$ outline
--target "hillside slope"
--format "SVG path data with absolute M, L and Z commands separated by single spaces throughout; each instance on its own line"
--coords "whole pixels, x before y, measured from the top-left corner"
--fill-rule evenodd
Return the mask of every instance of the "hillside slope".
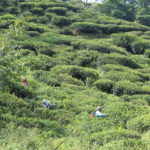
M 150 149 L 150 82 L 150 27 L 144 26 L 134 22 L 129 22 L 109 17 L 96 11 L 91 8 L 86 8 L 81 4 L 66 3 L 58 1 L 42 0 L 41 1 L 35 0 L 20 0 L 19 3 L 8 4 L 2 9 L 0 9 L 0 109 L 0 124 L 1 130 L 0 141 L 0 149 L 4 150 L 13 149 L 25 150 L 29 149 L 34 150 L 41 150 L 54 149 L 61 143 L 57 149 L 62 150 L 110 150 L 122 150 L 126 149 L 130 150 L 146 150 Z M 109 116 L 103 118 L 90 118 L 89 113 L 95 111 L 97 105 L 103 106 L 103 112 Z M 41 106 L 41 99 L 47 99 L 56 105 L 56 109 L 46 109 Z M 29 86 L 24 86 L 20 80 L 25 77 L 29 82 Z

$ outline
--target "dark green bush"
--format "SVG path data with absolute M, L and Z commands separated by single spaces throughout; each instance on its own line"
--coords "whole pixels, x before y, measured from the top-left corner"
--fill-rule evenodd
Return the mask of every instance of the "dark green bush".
M 10 21 L 4 20 L 0 22 L 0 28 L 3 29 L 8 29 L 10 25 L 14 23 L 15 22 L 8 20 Z
M 21 4 L 20 2 L 20 7 L 22 11 L 31 10 L 35 5 L 35 3 L 31 2 L 22 2 Z
M 21 99 L 20 99 L 14 95 L 7 93 L 2 93 L 4 94 L 0 93 L 0 107 L 4 107 L 8 109 L 7 111 L 9 110 L 10 111 L 13 113 L 15 113 L 19 107 L 20 110 L 21 109 L 27 106 L 27 103 Z M 7 113 L 9 112 L 5 112 Z M 4 114 L 4 111 L 3 112 Z
M 51 7 L 53 8 L 48 8 L 47 11 L 48 12 L 56 13 L 58 15 L 62 15 L 62 16 L 66 14 L 67 10 L 67 8 L 61 7 Z
M 10 7 L 9 6 L 8 11 L 12 14 L 18 15 L 20 12 L 18 8 L 19 7 L 13 6 L 15 7 Z
M 141 15 L 137 17 L 138 22 L 144 25 L 150 26 L 150 15 Z
M 134 26 L 122 25 L 106 24 L 98 24 L 87 22 L 76 22 L 72 24 L 71 27 L 74 30 L 79 33 L 81 32 L 82 33 L 97 33 L 101 32 L 105 34 L 109 34 L 121 32 L 137 31 L 145 31 L 148 29 L 145 27 L 138 27 Z
M 85 67 L 89 67 L 96 68 L 97 67 L 97 63 L 99 54 L 97 51 L 92 51 L 88 50 L 90 51 L 85 50 L 81 50 L 76 52 L 78 53 L 74 56 L 72 64 L 73 64 Z
M 116 140 L 127 139 L 139 139 L 141 137 L 140 134 L 136 133 L 138 132 L 122 129 L 117 129 L 119 130 L 114 130 L 99 132 L 93 134 L 90 139 L 91 143 L 94 143 L 92 144 L 96 143 L 100 145 L 102 145 L 109 142 Z
M 12 20 L 16 18 L 15 15 L 10 14 L 7 14 L 0 16 L 0 19 L 3 20 Z
M 43 16 L 39 16 L 37 20 L 36 21 L 36 22 L 44 24 L 48 23 L 48 21 L 47 17 Z
M 61 86 L 61 84 L 57 78 L 54 77 L 57 75 L 53 76 L 55 75 L 51 76 L 53 75 L 49 72 L 45 71 L 41 71 L 37 70 L 39 71 L 34 71 L 33 74 L 34 79 L 35 79 L 40 82 L 46 83 L 47 85 L 54 86 Z
M 21 42 L 19 42 L 19 43 L 23 49 L 28 49 L 33 51 L 37 54 L 44 54 L 50 56 L 51 56 L 55 53 L 54 52 L 52 49 L 52 45 L 45 42 L 38 41 L 38 40 L 29 39 Z
M 110 80 L 117 81 L 124 80 L 128 80 L 132 82 L 143 81 L 143 78 L 138 75 L 135 74 L 126 69 L 126 72 L 125 70 L 123 71 L 108 71 L 106 75 L 105 74 L 105 78 Z
M 149 41 L 138 38 L 138 36 L 128 33 L 123 33 L 119 34 L 116 34 L 112 36 L 113 38 L 114 43 L 127 49 L 127 51 L 128 51 L 134 54 L 143 54 L 145 49 L 150 47 Z
M 124 81 L 120 81 L 115 84 L 113 89 L 113 93 L 118 96 L 125 94 L 132 95 L 140 93 L 139 92 L 140 87 L 134 83 L 127 80 L 122 80 Z
M 39 7 L 34 7 L 36 8 L 31 9 L 31 12 L 35 15 L 43 16 L 42 15 L 44 14 L 44 10 L 43 9 Z
M 142 115 L 132 119 L 127 122 L 127 127 L 128 129 L 132 129 L 137 131 L 141 133 L 145 132 L 150 130 L 150 114 L 145 114 L 147 115 Z
M 149 58 L 150 58 L 150 49 L 146 49 L 144 53 L 145 56 Z
M 62 66 L 60 65 L 59 67 L 59 65 L 53 68 L 53 70 L 54 72 L 59 74 L 60 73 L 67 73 L 73 77 L 83 81 L 86 81 L 87 78 L 91 78 L 95 80 L 97 79 L 99 75 L 98 74 L 96 70 L 88 68 L 85 68 L 77 66 Z
M 40 35 L 40 33 L 36 31 L 28 31 L 28 35 L 31 37 L 41 36 Z
M 110 93 L 112 92 L 112 90 L 114 83 L 113 81 L 106 79 L 101 79 L 97 81 L 93 84 L 98 88 L 98 89 L 105 92 Z
M 29 31 L 36 31 L 40 33 L 44 33 L 45 32 L 45 28 L 42 27 L 38 25 L 33 23 L 29 23 L 26 27 L 26 30 Z
M 124 149 L 130 150 L 134 149 L 139 150 L 148 149 L 147 144 L 141 139 L 132 139 L 131 138 L 127 139 L 115 140 L 107 143 L 100 147 L 99 146 L 99 150 L 111 150 L 109 149 L 113 150 L 117 150 L 119 149 L 122 150 L 126 150 Z
M 72 46 L 75 48 L 73 49 L 83 49 L 90 50 L 94 50 L 104 53 L 110 53 L 114 52 L 122 54 L 125 54 L 126 56 L 127 53 L 124 49 L 116 46 L 112 44 L 105 41 L 99 40 L 100 41 L 84 40 L 79 40 L 71 42 Z
M 129 67 L 134 69 L 139 68 L 140 68 L 139 64 L 137 64 L 137 62 L 133 60 L 133 59 L 128 56 L 129 57 L 121 55 L 116 53 L 117 54 L 113 53 L 115 54 L 106 54 L 102 57 L 100 61 L 102 65 L 103 64 L 115 64 L 119 65 L 117 64 Z
M 39 55 L 32 57 L 34 56 L 29 56 L 23 59 L 24 62 L 25 60 L 25 66 L 29 67 L 31 70 L 48 70 L 56 65 L 57 63 L 53 58 L 45 55 L 39 54 Z
M 23 56 L 31 55 L 35 56 L 35 53 L 33 51 L 25 49 L 21 49 L 20 51 L 20 55 Z
M 32 90 L 30 86 L 25 86 L 21 84 L 23 83 L 14 82 L 12 84 L 11 82 L 10 92 L 14 94 L 19 97 L 24 98 L 33 98 L 35 95 L 34 91 Z
M 69 25 L 74 21 L 72 19 L 64 16 L 55 16 L 53 15 L 50 21 L 51 21 L 52 24 L 60 26 L 65 26 Z
M 50 131 L 48 130 L 54 131 L 54 132 L 57 136 L 61 134 L 64 134 L 64 130 L 61 129 L 63 128 L 58 122 L 54 121 L 51 121 L 39 119 L 33 118 L 20 117 L 19 119 L 18 117 L 15 121 L 18 126 L 23 126 L 27 128 L 31 128 L 36 127 L 46 131 Z

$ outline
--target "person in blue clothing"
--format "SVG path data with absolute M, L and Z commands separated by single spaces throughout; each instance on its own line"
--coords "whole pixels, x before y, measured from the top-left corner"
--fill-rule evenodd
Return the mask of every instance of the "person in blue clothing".
M 95 114 L 95 117 L 105 117 L 107 115 L 102 113 L 101 114 L 102 108 L 103 107 L 97 106 Z
M 48 100 L 44 99 L 42 100 L 43 106 L 44 107 L 50 109 L 56 108 L 55 107 L 55 105 L 54 104 L 50 104 L 52 103 Z

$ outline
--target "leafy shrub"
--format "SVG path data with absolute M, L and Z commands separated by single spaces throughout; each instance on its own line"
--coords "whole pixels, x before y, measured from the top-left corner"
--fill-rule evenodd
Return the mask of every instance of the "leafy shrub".
M 54 121 L 51 121 L 39 119 L 33 118 L 19 117 L 21 118 L 17 118 L 16 121 L 15 121 L 18 126 L 23 126 L 27 128 L 31 128 L 36 127 L 41 128 L 41 129 L 46 131 L 50 130 L 54 132 L 57 136 L 64 133 L 64 130 L 61 129 L 63 128 L 58 122 Z
M 132 82 L 141 81 L 143 81 L 143 78 L 138 75 L 135 74 L 127 70 L 125 71 L 108 71 L 104 78 L 115 81 L 126 80 L 128 80 Z
M 139 92 L 139 86 L 138 86 L 134 83 L 127 80 L 123 80 L 125 81 L 120 81 L 115 84 L 113 90 L 113 92 L 114 94 L 119 96 L 125 94 L 133 95 L 134 94 L 138 94 Z
M 35 53 L 33 51 L 25 49 L 21 49 L 20 51 L 20 55 L 23 56 L 31 55 L 35 56 Z
M 0 19 L 3 20 L 12 20 L 16 18 L 15 15 L 10 14 L 7 14 L 0 16 Z
M 127 128 L 129 129 L 133 129 L 141 133 L 145 132 L 149 130 L 150 130 L 150 114 L 144 114 L 146 115 L 142 115 L 132 119 L 127 122 Z
M 93 84 L 99 89 L 99 90 L 110 93 L 112 92 L 112 88 L 114 84 L 114 82 L 110 80 L 106 79 L 102 79 L 97 81 Z
M 109 43 L 101 40 L 100 41 L 84 40 L 79 40 L 75 41 L 72 41 L 71 43 L 75 50 L 76 49 L 83 49 L 90 50 L 94 50 L 104 53 L 110 53 L 114 52 L 122 54 L 126 54 L 125 55 L 127 54 L 125 50 Z
M 90 51 L 84 50 L 79 50 L 81 51 L 77 51 L 77 53 L 74 57 L 73 59 L 74 59 L 72 63 L 73 64 L 85 67 L 92 67 L 96 68 L 99 54 L 97 51 L 94 51 L 90 50 L 92 51 L 88 50 Z
M 139 139 L 141 137 L 140 134 L 136 133 L 138 132 L 122 129 L 117 129 L 119 130 L 111 130 L 100 132 L 94 133 L 91 137 L 90 141 L 92 142 L 90 143 L 96 143 L 100 145 L 102 145 L 109 142 L 116 140 L 127 139 L 125 138 L 134 139 Z
M 38 7 L 33 7 L 35 8 L 31 9 L 31 12 L 35 15 L 43 16 L 42 15 L 44 14 L 44 10 L 42 8 Z
M 139 22 L 140 23 L 144 25 L 150 26 L 150 22 L 149 24 L 150 20 L 150 15 L 139 15 L 137 18 L 137 19 Z
M 146 49 L 144 53 L 146 57 L 150 58 L 150 49 Z
M 98 78 L 98 73 L 93 69 L 88 68 L 84 68 L 77 66 L 57 66 L 53 68 L 53 71 L 56 73 L 67 73 L 73 77 L 74 77 L 83 81 L 86 81 L 87 78 L 91 78 L 95 80 Z
M 26 30 L 29 31 L 36 31 L 40 33 L 44 33 L 45 32 L 45 28 L 42 27 L 33 23 L 29 23 L 26 27 Z
M 50 44 L 36 40 L 31 40 L 30 39 L 23 41 L 19 42 L 19 43 L 23 49 L 28 49 L 33 51 L 37 54 L 44 54 L 50 56 L 52 56 L 54 53 L 51 47 L 52 47 Z
M 41 36 L 40 35 L 40 33 L 36 31 L 28 31 L 28 35 L 31 37 Z
M 9 6 L 8 11 L 12 14 L 18 15 L 20 11 L 18 8 L 19 7 L 13 6 L 15 7 L 10 7 Z
M 39 16 L 37 20 L 35 22 L 39 21 L 37 22 L 40 23 L 44 24 L 48 23 L 48 21 L 47 17 L 43 16 Z
M 23 98 L 33 98 L 35 95 L 33 90 L 29 87 L 23 85 L 20 83 L 15 82 L 11 83 L 11 85 L 10 92 L 15 94 L 17 96 Z
M 125 139 L 121 140 L 115 140 L 108 143 L 98 148 L 100 149 L 97 150 L 105 150 L 103 149 L 107 150 L 111 150 L 109 149 L 115 150 L 119 149 L 122 150 L 126 149 L 130 150 L 132 149 L 141 150 L 146 149 L 148 148 L 146 142 L 141 139 Z
M 144 40 L 140 39 L 138 40 L 133 43 L 132 44 L 132 49 L 135 54 L 143 54 L 145 50 L 146 49 L 150 48 L 149 40 Z
M 58 79 L 56 78 L 54 77 L 56 76 L 51 76 L 53 75 L 49 72 L 43 71 L 41 71 L 37 70 L 39 71 L 34 71 L 33 74 L 34 79 L 35 79 L 40 82 L 46 83 L 47 85 L 56 86 L 60 86 L 61 85 Z
M 20 2 L 20 7 L 22 11 L 31 10 L 35 5 L 35 3 L 31 2 L 22 2 L 21 4 Z
M 143 40 L 139 38 L 135 35 L 127 33 L 123 33 L 119 34 L 116 34 L 112 36 L 113 38 L 114 43 L 125 48 L 130 52 L 134 54 L 143 54 L 145 49 L 150 47 L 150 45 L 148 41 L 144 40 Z
M 0 93 L 0 107 L 3 108 L 1 107 L 6 107 L 8 109 L 6 113 L 9 113 L 8 112 L 8 110 L 12 112 L 13 113 L 15 113 L 19 107 L 19 109 L 21 109 L 27 106 L 26 102 L 25 102 L 21 99 L 20 99 L 14 95 L 6 93 Z M 5 113 L 4 111 L 1 113 Z
M 8 20 L 10 21 L 5 20 L 3 21 L 1 21 L 0 24 L 0 28 L 3 29 L 8 29 L 11 24 L 13 24 L 13 21 Z
M 142 86 L 141 87 L 140 93 L 145 94 L 150 94 L 150 86 L 146 85 Z
M 108 54 L 110 55 L 107 54 L 103 55 L 103 56 L 100 61 L 101 61 L 101 64 L 117 64 L 129 67 L 134 69 L 139 68 L 140 68 L 139 64 L 137 64 L 137 62 L 132 59 L 132 58 L 118 54 L 112 53 L 114 54 Z
M 29 56 L 23 59 L 24 62 L 25 60 L 25 66 L 29 67 L 31 70 L 49 70 L 50 68 L 55 66 L 56 64 L 55 60 L 50 57 L 45 55 L 39 54 L 39 55 L 32 57 L 34 56 Z
M 67 11 L 67 8 L 61 7 L 51 7 L 53 8 L 48 8 L 47 11 L 48 12 L 56 13 L 58 15 L 65 15 Z
M 51 19 L 51 23 L 55 25 L 62 26 L 66 26 L 71 24 L 73 20 L 67 17 L 63 16 L 55 16 L 53 15 Z
M 71 44 L 71 39 L 72 41 L 71 37 L 64 35 L 56 33 L 48 32 L 49 33 L 45 33 L 40 36 L 40 40 L 45 42 L 49 43 L 58 44 L 56 45 L 60 44 L 69 45 Z
M 110 34 L 119 32 L 123 32 L 136 31 L 136 30 L 139 31 L 145 31 L 147 30 L 146 26 L 145 28 L 133 26 L 122 25 L 118 25 L 108 24 L 109 25 L 103 24 L 98 24 L 86 22 L 76 22 L 72 24 L 71 27 L 74 30 L 76 30 L 76 32 L 81 33 L 79 32 L 84 33 L 97 33 L 101 32 L 106 34 Z

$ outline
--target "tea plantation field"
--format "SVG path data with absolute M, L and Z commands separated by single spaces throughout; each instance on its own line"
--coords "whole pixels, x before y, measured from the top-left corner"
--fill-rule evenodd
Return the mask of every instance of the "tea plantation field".
M 114 18 L 102 13 L 96 9 L 98 4 L 92 5 L 88 7 L 82 2 L 71 1 L 67 2 L 59 0 L 0 0 L 0 150 L 150 150 L 150 26 L 140 24 L 136 21 L 132 22 Z M 89 114 L 95 111 L 97 106 L 103 106 L 103 112 L 108 116 L 101 118 L 91 118 Z M 41 102 L 42 99 L 47 99 L 57 106 L 53 109 L 49 109 L 42 107 Z M 21 81 L 25 77 L 30 85 L 26 86 Z

